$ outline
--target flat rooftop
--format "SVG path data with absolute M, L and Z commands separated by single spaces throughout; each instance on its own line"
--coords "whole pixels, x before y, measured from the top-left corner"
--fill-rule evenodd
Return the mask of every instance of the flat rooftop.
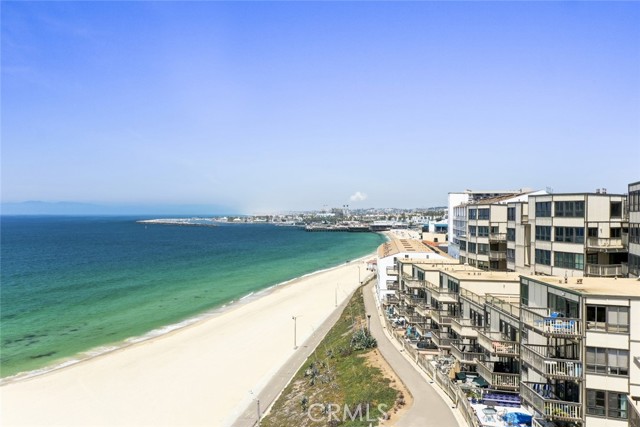
M 462 281 L 470 280 L 483 281 L 500 281 L 519 282 L 521 274 L 516 272 L 486 271 L 482 270 L 470 271 L 463 270 L 459 271 L 445 272 L 450 276 Z
M 621 278 L 617 279 L 613 278 L 587 277 L 577 278 L 579 277 L 567 277 L 567 284 L 564 277 L 524 275 L 522 277 L 535 281 L 549 284 L 561 289 L 581 293 L 585 295 L 604 296 L 619 296 L 640 298 L 640 280 L 627 278 Z
M 392 238 L 392 239 L 378 247 L 378 257 L 383 258 L 401 253 L 432 253 L 445 257 L 448 256 L 438 249 L 424 244 L 421 241 L 413 239 L 398 239 Z
M 428 258 L 430 259 L 422 258 L 404 258 L 398 259 L 398 263 L 414 265 L 419 268 L 436 269 L 444 265 L 448 267 L 454 266 L 461 268 L 466 266 L 459 263 L 459 261 L 449 256 L 443 258 Z

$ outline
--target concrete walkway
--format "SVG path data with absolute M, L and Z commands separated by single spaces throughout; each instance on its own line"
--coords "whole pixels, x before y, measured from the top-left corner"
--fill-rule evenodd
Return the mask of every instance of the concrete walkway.
M 373 292 L 373 284 L 365 286 L 364 295 L 366 313 L 371 314 L 371 333 L 376 338 L 380 352 L 405 385 L 413 397 L 413 405 L 397 423 L 395 427 L 425 427 L 429 426 L 446 427 L 467 426 L 460 415 L 454 413 L 451 407 L 451 401 L 441 391 L 436 389 L 437 385 L 431 385 L 429 377 L 425 374 L 401 352 L 401 347 L 395 345 L 385 332 L 382 315 L 375 303 Z

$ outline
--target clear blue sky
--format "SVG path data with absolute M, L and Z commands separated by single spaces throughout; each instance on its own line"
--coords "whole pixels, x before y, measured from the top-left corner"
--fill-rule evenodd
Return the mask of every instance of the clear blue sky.
M 67 201 L 113 204 L 218 204 L 246 213 L 320 208 L 348 204 L 353 207 L 423 207 L 445 204 L 447 192 L 468 189 L 553 188 L 555 192 L 583 192 L 606 186 L 610 192 L 626 192 L 628 182 L 640 180 L 640 4 L 636 2 L 233 2 L 2 2 L 2 202 Z

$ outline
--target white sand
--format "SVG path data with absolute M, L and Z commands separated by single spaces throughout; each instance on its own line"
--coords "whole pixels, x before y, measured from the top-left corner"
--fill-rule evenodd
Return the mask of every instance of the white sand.
M 364 261 L 367 257 L 325 272 L 318 273 L 277 288 L 273 292 L 247 303 L 235 305 L 213 317 L 172 333 L 47 374 L 0 387 L 0 425 L 5 426 L 26 425 L 95 426 L 164 426 L 223 426 L 231 424 L 252 399 L 250 390 L 258 393 L 293 353 L 293 315 L 297 316 L 297 342 L 300 346 L 335 308 L 336 285 L 339 305 L 358 286 L 359 266 L 362 278 L 368 273 Z

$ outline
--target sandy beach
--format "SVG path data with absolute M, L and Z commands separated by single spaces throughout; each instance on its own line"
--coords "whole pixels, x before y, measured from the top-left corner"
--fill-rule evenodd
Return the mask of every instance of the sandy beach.
M 367 274 L 365 261 L 372 255 L 327 271 L 314 274 L 275 288 L 263 296 L 236 304 L 207 319 L 171 333 L 40 376 L 0 386 L 0 424 L 4 426 L 30 425 L 89 426 L 229 426 L 252 399 L 251 391 L 258 392 L 294 352 L 294 322 L 291 316 L 296 316 L 297 344 L 301 345 L 335 308 L 336 298 L 339 305 L 357 288 L 359 276 L 363 279 Z

